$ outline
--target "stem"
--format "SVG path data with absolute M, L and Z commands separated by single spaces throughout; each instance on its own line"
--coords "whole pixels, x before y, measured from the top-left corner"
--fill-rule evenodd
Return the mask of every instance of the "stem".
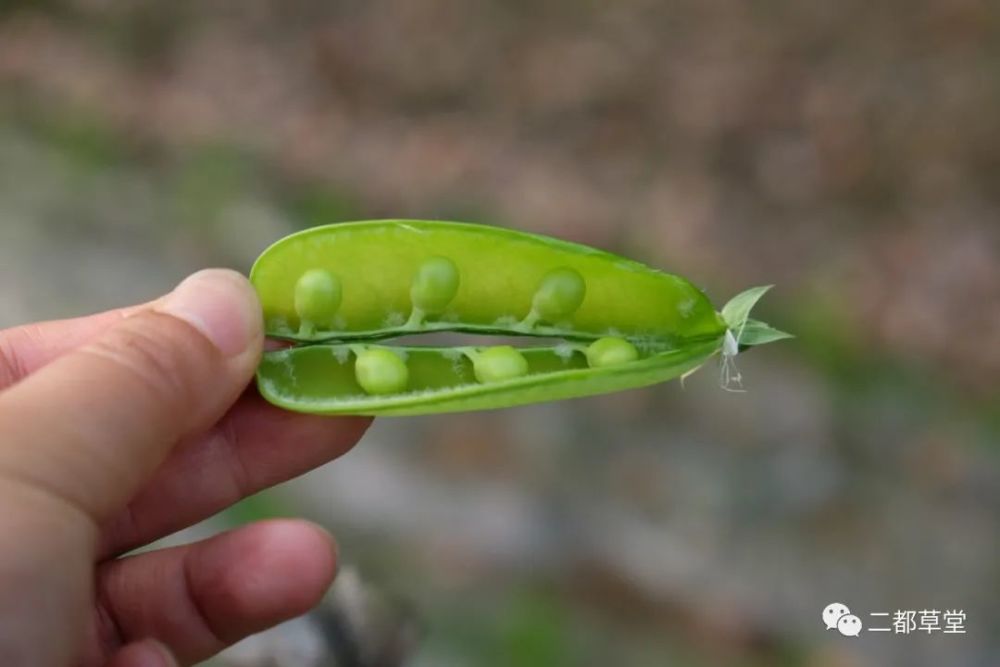
M 534 308 L 532 308 L 528 315 L 520 322 L 516 324 L 513 328 L 520 331 L 531 331 L 540 320 L 540 316 Z
M 415 330 L 420 328 L 420 326 L 424 321 L 426 313 L 417 306 L 413 306 L 411 312 L 410 316 L 406 323 L 401 328 L 405 330 Z

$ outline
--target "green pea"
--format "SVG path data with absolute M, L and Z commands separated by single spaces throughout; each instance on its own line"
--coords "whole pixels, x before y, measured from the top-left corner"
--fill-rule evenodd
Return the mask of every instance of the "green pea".
M 457 292 L 459 284 L 459 272 L 453 261 L 445 257 L 437 256 L 426 260 L 419 268 L 410 291 L 412 305 L 427 314 L 434 315 L 441 314 L 453 300 Z
M 524 356 L 512 346 L 495 346 L 478 353 L 473 358 L 473 368 L 476 379 L 481 383 L 485 384 L 498 382 L 523 376 L 527 374 L 529 369 L 528 363 Z
M 295 285 L 294 302 L 295 313 L 303 323 L 311 325 L 331 325 L 334 317 L 341 304 L 342 294 L 341 284 L 337 277 L 328 271 L 321 269 L 310 269 L 301 275 Z
M 365 392 L 372 395 L 384 395 L 397 393 L 403 391 L 407 386 L 409 378 L 409 373 L 406 365 L 398 355 L 386 348 L 370 348 L 360 352 L 355 362 L 355 379 Z
M 577 270 L 567 267 L 562 267 L 553 270 L 545 275 L 534 295 L 532 303 L 533 311 L 542 320 L 553 323 L 569 317 L 578 310 L 582 303 L 586 292 L 586 285 L 583 278 Z
M 639 357 L 636 347 L 625 339 L 613 337 L 604 337 L 587 346 L 585 353 L 589 366 L 593 368 L 599 368 L 618 365 L 634 361 Z

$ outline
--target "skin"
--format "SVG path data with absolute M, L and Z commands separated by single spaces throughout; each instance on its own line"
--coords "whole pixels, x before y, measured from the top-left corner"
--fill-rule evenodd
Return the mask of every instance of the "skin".
M 0 534 L 12 536 L 0 551 L 0 665 L 124 667 L 186 665 L 205 659 L 237 640 L 307 611 L 318 602 L 336 574 L 336 550 L 331 537 L 320 527 L 300 520 L 263 520 L 192 544 L 129 556 L 123 554 L 216 513 L 244 497 L 339 457 L 359 439 L 370 422 L 364 418 L 329 418 L 284 412 L 267 404 L 248 386 L 264 347 L 260 306 L 247 280 L 231 271 L 213 270 L 196 273 L 165 298 L 146 304 L 80 319 L 35 324 L 0 332 L 0 508 Z

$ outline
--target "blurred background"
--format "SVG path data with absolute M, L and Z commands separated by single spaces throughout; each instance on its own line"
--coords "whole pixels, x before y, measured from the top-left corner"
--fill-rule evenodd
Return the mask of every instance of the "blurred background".
M 847 667 L 891 664 L 985 666 L 1000 663 L 1000 100 L 1000 5 L 984 0 L 799 1 L 655 0 L 409 0 L 287 1 L 0 0 L 0 326 L 84 313 L 153 298 L 199 267 L 224 264 L 244 271 L 266 244 L 298 228 L 352 219 L 404 217 L 475 221 L 549 234 L 609 249 L 694 279 L 718 305 L 751 284 L 776 283 L 756 315 L 799 337 L 740 356 L 747 394 L 721 392 L 713 368 L 680 383 L 600 397 L 485 413 L 379 420 L 356 449 L 334 464 L 251 499 L 176 540 L 261 517 L 292 514 L 314 518 L 337 534 L 345 569 L 329 600 L 315 614 L 249 640 L 211 664 L 228 667 L 633 666 L 701 665 Z M 870 611 L 963 610 L 966 635 L 867 633 L 852 639 L 824 629 L 819 612 L 837 600 L 871 625 Z

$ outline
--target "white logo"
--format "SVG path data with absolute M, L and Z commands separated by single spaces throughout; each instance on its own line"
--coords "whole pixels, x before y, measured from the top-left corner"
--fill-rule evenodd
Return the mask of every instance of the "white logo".
M 838 622 L 842 617 L 850 614 L 849 608 L 842 603 L 834 602 L 826 606 L 822 613 L 822 618 L 826 626 L 827 630 L 838 628 Z
M 827 605 L 822 611 L 822 620 L 827 630 L 836 629 L 841 635 L 849 637 L 858 637 L 863 630 L 870 632 L 881 632 L 908 635 L 923 632 L 929 635 L 936 633 L 952 635 L 966 634 L 966 612 L 962 609 L 937 609 L 897 610 L 893 613 L 884 611 L 867 613 L 870 618 L 866 628 L 859 615 L 854 615 L 844 603 L 835 602 Z M 884 625 L 891 619 L 892 625 Z
M 857 637 L 860 633 L 862 629 L 862 624 L 860 619 L 857 615 L 847 614 L 842 616 L 841 616 L 837 623 L 837 628 L 842 635 Z

